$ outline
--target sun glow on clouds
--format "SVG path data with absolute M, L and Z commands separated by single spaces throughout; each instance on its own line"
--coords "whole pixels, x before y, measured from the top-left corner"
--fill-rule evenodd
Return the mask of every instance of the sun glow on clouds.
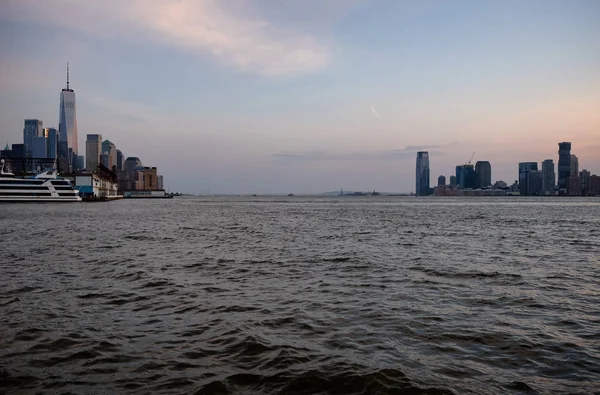
M 152 0 L 89 1 L 69 0 L 9 0 L 3 7 L 4 18 L 52 24 L 98 36 L 124 40 L 142 39 L 160 43 L 203 56 L 210 56 L 227 65 L 243 71 L 267 75 L 287 75 L 313 72 L 326 66 L 330 58 L 329 49 L 312 36 L 276 26 L 260 18 L 237 15 L 233 8 L 236 3 L 212 0 L 180 0 L 174 1 Z

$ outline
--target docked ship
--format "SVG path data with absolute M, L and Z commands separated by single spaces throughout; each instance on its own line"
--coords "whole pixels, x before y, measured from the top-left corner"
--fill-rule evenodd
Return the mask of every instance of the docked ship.
M 31 177 L 17 177 L 10 171 L 5 168 L 6 164 L 4 158 L 0 162 L 0 202 L 79 202 L 82 200 L 77 189 L 76 190 L 69 180 L 60 178 L 56 169 L 46 169 Z

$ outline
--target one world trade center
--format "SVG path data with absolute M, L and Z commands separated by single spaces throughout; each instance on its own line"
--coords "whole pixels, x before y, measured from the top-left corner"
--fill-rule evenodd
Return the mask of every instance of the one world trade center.
M 78 142 L 76 112 L 75 95 L 74 90 L 70 89 L 69 82 L 69 67 L 67 63 L 67 73 L 66 88 L 62 89 L 60 96 L 59 123 L 59 138 L 58 151 L 61 171 L 72 172 L 78 169 Z

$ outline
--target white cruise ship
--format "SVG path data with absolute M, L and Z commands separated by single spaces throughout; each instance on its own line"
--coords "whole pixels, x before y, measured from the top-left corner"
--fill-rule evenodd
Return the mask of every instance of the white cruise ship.
M 79 202 L 83 199 L 79 196 L 79 192 L 73 186 L 70 181 L 59 177 L 56 169 L 47 169 L 30 178 L 16 177 L 12 172 L 5 170 L 5 159 L 0 160 L 0 202 Z

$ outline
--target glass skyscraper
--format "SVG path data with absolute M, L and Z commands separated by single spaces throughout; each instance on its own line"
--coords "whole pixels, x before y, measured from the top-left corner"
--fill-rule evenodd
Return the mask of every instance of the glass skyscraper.
M 416 187 L 415 194 L 419 196 L 425 196 L 429 194 L 430 182 L 430 173 L 428 152 L 424 151 L 417 152 L 416 165 Z
M 67 79 L 66 88 L 61 91 L 60 97 L 59 120 L 59 155 L 63 160 L 64 165 L 68 166 L 68 171 L 73 171 L 79 167 L 78 160 L 78 144 L 77 125 L 76 114 L 75 93 L 69 86 L 69 69 L 67 63 Z M 63 171 L 67 169 L 63 167 Z
M 552 159 L 548 159 L 543 161 L 542 165 L 543 179 L 543 184 L 542 189 L 545 195 L 549 195 L 551 196 L 555 194 L 554 189 L 555 191 L 555 185 L 556 179 L 555 174 L 554 163 Z
M 569 177 L 571 176 L 571 142 L 561 142 L 559 144 L 559 148 L 558 155 L 559 153 L 558 170 L 558 186 L 560 195 L 566 195 L 567 193 Z

